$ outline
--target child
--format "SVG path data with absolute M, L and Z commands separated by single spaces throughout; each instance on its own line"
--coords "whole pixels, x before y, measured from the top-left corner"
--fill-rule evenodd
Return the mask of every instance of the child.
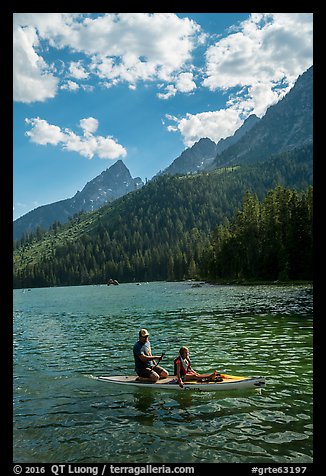
M 176 374 L 179 385 L 181 388 L 185 385 L 182 384 L 187 381 L 197 381 L 201 382 L 206 381 L 214 381 L 218 382 L 223 380 L 216 369 L 212 374 L 200 374 L 192 369 L 189 357 L 189 349 L 184 346 L 180 349 L 178 357 L 174 361 L 174 376 Z

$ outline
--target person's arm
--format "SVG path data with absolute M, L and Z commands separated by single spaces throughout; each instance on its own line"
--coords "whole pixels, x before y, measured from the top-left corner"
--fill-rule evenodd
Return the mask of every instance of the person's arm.
M 200 376 L 200 374 L 194 370 L 191 366 L 190 361 L 188 366 L 187 373 L 189 375 L 197 376 Z
M 176 374 L 179 386 L 182 388 L 184 387 L 183 381 L 182 381 L 180 373 L 180 363 L 177 362 L 176 365 Z
M 148 356 L 144 354 L 139 354 L 139 358 L 144 362 L 151 361 L 151 360 L 160 359 L 161 356 L 154 356 L 150 355 Z
M 188 375 L 198 377 L 200 377 L 200 374 L 196 371 L 189 365 L 188 367 L 187 374 Z

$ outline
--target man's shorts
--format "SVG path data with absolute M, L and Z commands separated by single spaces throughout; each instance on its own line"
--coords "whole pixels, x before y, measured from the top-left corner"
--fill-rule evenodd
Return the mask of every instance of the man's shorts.
M 138 376 L 141 377 L 146 378 L 150 378 L 153 373 L 154 372 L 160 375 L 164 369 L 162 367 L 158 366 L 156 366 L 153 371 L 151 367 L 143 368 L 145 369 L 140 369 L 136 371 Z

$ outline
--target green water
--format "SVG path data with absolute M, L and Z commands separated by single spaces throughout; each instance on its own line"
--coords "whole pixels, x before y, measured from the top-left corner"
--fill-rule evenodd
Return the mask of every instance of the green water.
M 118 286 L 94 286 L 14 290 L 14 461 L 22 463 L 194 463 L 245 462 L 308 463 L 313 461 L 312 442 L 312 286 L 194 286 L 185 283 L 122 284 Z M 260 394 L 255 390 L 237 393 L 211 392 L 172 392 L 113 385 L 93 379 L 100 375 L 134 374 L 132 347 L 142 326 L 148 328 L 153 353 L 167 352 L 162 364 L 172 374 L 173 360 L 182 344 L 190 347 L 193 368 L 202 372 L 215 369 L 232 374 L 265 376 L 267 384 Z

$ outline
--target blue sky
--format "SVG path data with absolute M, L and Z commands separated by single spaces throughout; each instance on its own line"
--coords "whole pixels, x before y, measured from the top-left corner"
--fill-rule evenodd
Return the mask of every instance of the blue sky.
M 117 160 L 122 159 L 133 177 L 151 178 L 202 137 L 208 137 L 216 142 L 233 134 L 251 113 L 262 117 L 269 106 L 279 101 L 290 89 L 298 77 L 312 65 L 313 13 L 104 13 L 93 14 L 63 13 L 15 13 L 13 19 L 14 168 L 14 220 L 37 207 L 70 197 Z

